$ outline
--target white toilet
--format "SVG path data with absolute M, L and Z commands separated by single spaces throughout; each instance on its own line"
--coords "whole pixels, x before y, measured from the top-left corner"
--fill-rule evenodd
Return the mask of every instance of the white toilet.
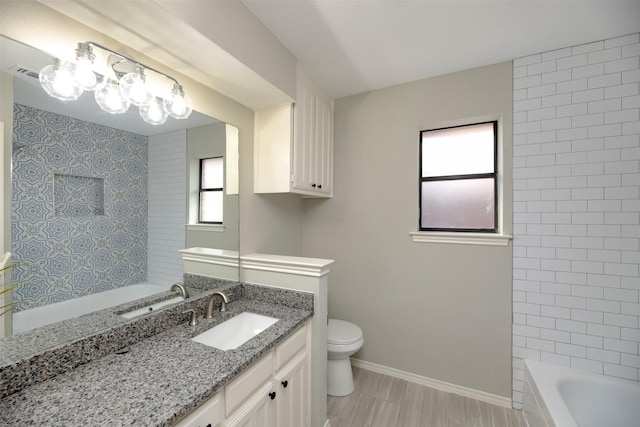
M 354 390 L 353 372 L 351 368 L 350 357 L 362 347 L 363 343 L 363 334 L 361 328 L 354 324 L 345 321 L 334 319 L 329 319 L 328 326 L 328 363 L 327 368 L 328 382 L 327 393 L 332 396 L 345 396 L 351 394 Z

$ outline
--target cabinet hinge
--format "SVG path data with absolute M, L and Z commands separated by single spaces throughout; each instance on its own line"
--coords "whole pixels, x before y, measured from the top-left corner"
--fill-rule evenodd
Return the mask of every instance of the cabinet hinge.
M 294 183 L 295 183 L 295 176 L 293 173 L 291 176 L 291 182 Z

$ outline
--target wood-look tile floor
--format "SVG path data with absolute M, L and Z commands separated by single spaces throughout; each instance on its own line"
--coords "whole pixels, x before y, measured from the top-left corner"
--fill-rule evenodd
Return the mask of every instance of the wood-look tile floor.
M 328 396 L 328 410 L 331 427 L 482 427 L 526 427 L 523 414 L 519 411 L 498 406 L 448 393 L 364 369 L 353 367 L 355 390 L 351 395 L 343 397 Z

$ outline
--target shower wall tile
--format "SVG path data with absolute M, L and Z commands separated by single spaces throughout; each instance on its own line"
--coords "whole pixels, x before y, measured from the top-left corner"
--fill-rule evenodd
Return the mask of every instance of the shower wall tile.
M 640 127 L 640 33 L 530 56 L 514 60 L 514 107 L 518 120 L 514 128 L 514 219 L 513 378 L 522 378 L 523 359 L 540 360 L 625 379 L 639 380 L 640 342 Z M 516 409 L 522 405 L 522 381 L 514 381 L 513 402 Z
M 185 248 L 185 225 L 187 221 L 186 208 L 187 204 L 186 147 L 186 129 L 165 134 L 149 137 L 148 158 L 148 216 L 148 274 L 147 281 L 158 284 L 168 284 L 182 281 L 184 269 L 182 258 L 178 250 Z
M 144 281 L 147 273 L 147 137 L 21 105 L 14 104 L 13 144 L 20 147 L 13 152 L 12 193 L 12 246 L 15 260 L 22 264 L 13 270 L 13 281 L 25 283 L 14 292 L 18 311 Z M 55 199 L 56 175 L 58 180 L 58 205 Z M 98 206 L 98 201 L 103 199 L 105 206 Z

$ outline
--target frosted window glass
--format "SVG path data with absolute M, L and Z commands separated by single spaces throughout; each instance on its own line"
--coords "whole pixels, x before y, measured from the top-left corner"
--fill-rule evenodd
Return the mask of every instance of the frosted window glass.
M 494 229 L 495 214 L 494 209 L 495 204 L 494 195 L 494 178 L 482 178 L 480 179 L 471 179 L 422 182 L 421 227 L 439 229 Z
M 494 130 L 493 123 L 485 123 L 476 125 L 422 132 L 422 177 L 431 177 L 486 173 L 494 173 Z
M 222 223 L 223 219 L 223 191 L 206 191 L 201 193 L 200 204 L 200 222 L 218 223 Z
M 219 188 L 223 188 L 223 157 L 219 157 L 215 158 L 202 159 L 202 188 L 205 189 Z

